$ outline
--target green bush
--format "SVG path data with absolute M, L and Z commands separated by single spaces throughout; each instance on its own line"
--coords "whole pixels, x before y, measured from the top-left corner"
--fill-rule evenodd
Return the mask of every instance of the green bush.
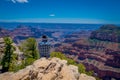
M 90 76 L 93 76 L 94 72 L 95 71 L 87 71 L 86 74 Z
M 31 65 L 35 60 L 36 59 L 30 58 L 26 58 L 25 61 L 25 66 Z
M 59 52 L 52 52 L 50 55 L 50 57 L 56 57 L 61 59 L 65 59 L 66 60 L 67 59 L 65 55 Z
M 86 73 L 86 69 L 84 65 L 80 63 L 81 64 L 77 64 L 79 73 Z
M 76 62 L 74 60 L 67 58 L 66 61 L 67 59 L 67 64 L 77 65 L 76 64 Z

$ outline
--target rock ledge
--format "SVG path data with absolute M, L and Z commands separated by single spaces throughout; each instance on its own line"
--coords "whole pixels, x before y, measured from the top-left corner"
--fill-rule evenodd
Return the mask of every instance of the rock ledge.
M 71 65 L 67 65 L 67 61 L 63 60 L 61 60 L 58 58 L 52 58 L 48 59 L 44 58 L 40 58 L 42 59 L 37 60 L 31 65 L 26 67 L 26 68 L 19 71 L 15 73 L 11 72 L 7 72 L 2 74 L 0 74 L 0 80 L 95 80 L 95 78 L 90 76 L 88 76 L 85 74 L 79 74 L 78 69 L 78 67 Z

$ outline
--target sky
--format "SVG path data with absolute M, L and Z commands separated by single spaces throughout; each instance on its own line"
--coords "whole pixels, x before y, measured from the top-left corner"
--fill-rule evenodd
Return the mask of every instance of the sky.
M 120 0 L 0 0 L 0 22 L 31 22 L 54 23 L 96 23 L 115 24 L 120 24 Z

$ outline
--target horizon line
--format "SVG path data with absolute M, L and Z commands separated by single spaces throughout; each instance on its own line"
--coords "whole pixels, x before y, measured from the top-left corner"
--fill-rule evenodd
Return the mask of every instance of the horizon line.
M 0 20 L 0 22 L 9 23 L 66 23 L 70 24 L 68 23 L 75 24 L 120 24 L 120 21 L 108 21 L 97 19 L 87 19 L 73 18 L 44 18 L 38 19 L 40 18 L 34 19 L 35 18 L 25 19 L 21 18 L 23 19 L 19 19 L 7 20 Z
M 69 23 L 65 22 L 64 23 L 62 22 L 8 22 L 0 21 L 0 23 L 27 23 L 40 24 L 99 24 L 104 25 L 108 24 L 113 25 L 120 25 L 120 23 L 75 23 L 67 22 Z

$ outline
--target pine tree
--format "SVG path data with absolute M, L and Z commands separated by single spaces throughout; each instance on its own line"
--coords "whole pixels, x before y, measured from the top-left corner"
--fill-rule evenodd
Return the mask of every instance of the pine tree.
M 27 58 L 28 57 L 35 59 L 38 59 L 39 55 L 38 57 L 38 52 L 37 43 L 35 39 L 33 38 L 29 38 L 24 42 L 23 46 L 24 44 L 23 49 L 24 47 L 24 52 Z
M 13 43 L 11 39 L 9 37 L 5 37 L 4 39 L 5 43 L 5 47 L 4 56 L 2 60 L 2 64 L 1 62 L 2 66 L 2 72 L 5 72 L 9 70 L 11 62 L 12 62 L 12 60 L 13 48 L 12 43 Z
M 39 58 L 39 56 L 37 44 L 36 40 L 33 38 L 29 38 L 23 42 L 21 46 L 21 50 L 24 52 L 25 58 L 25 64 L 26 66 L 29 65 L 34 61 Z

